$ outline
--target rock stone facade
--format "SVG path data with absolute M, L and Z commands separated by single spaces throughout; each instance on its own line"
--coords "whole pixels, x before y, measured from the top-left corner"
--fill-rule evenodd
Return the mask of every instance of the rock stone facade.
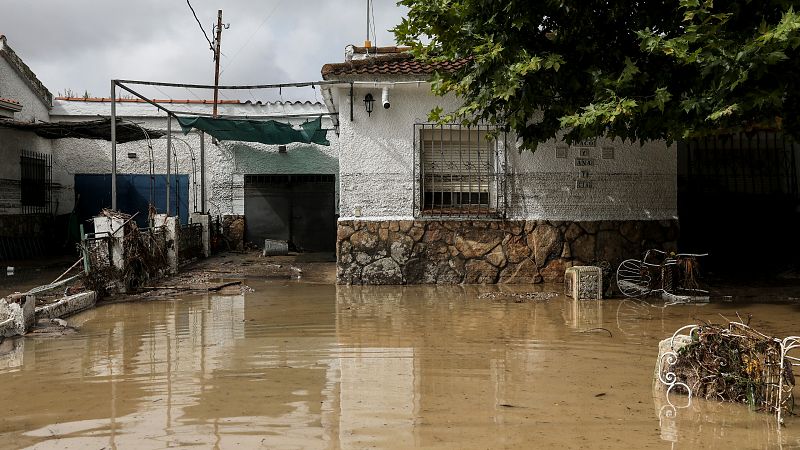
M 565 268 L 606 260 L 614 267 L 627 258 L 639 257 L 648 248 L 675 250 L 678 236 L 678 221 L 609 221 L 587 222 L 475 220 L 391 220 L 379 221 L 346 220 L 338 222 L 337 245 L 337 283 L 343 284 L 473 284 L 563 282 Z

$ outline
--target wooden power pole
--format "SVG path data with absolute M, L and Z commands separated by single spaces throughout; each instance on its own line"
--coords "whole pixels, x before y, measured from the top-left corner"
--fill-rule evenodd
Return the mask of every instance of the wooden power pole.
M 215 52 L 214 56 L 215 64 L 214 98 L 213 111 L 213 117 L 218 117 L 218 90 L 220 71 L 221 38 L 222 34 L 222 10 L 218 10 L 218 17 L 215 40 Z

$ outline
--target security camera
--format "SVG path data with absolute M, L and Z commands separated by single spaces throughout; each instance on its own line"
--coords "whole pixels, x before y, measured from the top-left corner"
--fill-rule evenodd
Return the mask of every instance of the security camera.
M 382 92 L 382 104 L 385 110 L 390 108 L 389 95 L 389 88 L 387 87 L 383 87 Z

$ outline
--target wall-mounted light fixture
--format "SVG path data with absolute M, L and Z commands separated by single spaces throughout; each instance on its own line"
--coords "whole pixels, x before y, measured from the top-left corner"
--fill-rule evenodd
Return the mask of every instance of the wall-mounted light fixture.
M 371 112 L 373 111 L 374 103 L 375 101 L 371 93 L 367 93 L 364 99 L 365 107 L 369 117 L 370 115 L 371 117 Z
M 128 158 L 132 159 L 136 159 L 138 156 L 136 152 L 128 152 L 127 155 Z

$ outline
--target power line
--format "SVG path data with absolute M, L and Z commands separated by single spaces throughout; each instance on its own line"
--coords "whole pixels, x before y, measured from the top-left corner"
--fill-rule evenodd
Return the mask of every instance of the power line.
M 204 36 L 206 39 L 212 52 L 214 52 L 214 46 L 203 27 L 195 11 L 190 2 L 190 0 L 187 0 L 187 4 L 189 7 Z

